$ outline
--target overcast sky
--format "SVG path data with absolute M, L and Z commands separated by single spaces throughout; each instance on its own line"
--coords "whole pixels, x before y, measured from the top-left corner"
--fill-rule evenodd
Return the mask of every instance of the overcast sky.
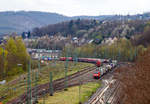
M 40 11 L 53 12 L 69 16 L 86 15 L 99 15 L 118 14 L 125 14 L 123 15 L 130 14 L 134 14 L 146 12 L 150 12 L 150 0 L 0 0 L 0 11 L 15 11 L 22 10 L 31 11 L 29 10 L 36 11 Z

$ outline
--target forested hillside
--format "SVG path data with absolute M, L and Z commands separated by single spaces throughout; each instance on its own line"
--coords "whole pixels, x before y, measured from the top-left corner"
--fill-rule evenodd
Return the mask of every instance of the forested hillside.
M 129 39 L 130 38 L 134 35 L 141 34 L 144 30 L 145 27 L 150 25 L 149 21 L 147 20 L 134 20 L 126 21 L 128 20 L 122 21 L 115 20 L 113 21 L 107 21 L 89 20 L 83 20 L 77 19 L 79 20 L 72 20 L 67 22 L 57 23 L 59 24 L 49 25 L 44 27 L 38 28 L 34 28 L 32 32 L 33 35 L 36 36 L 46 36 L 44 35 L 52 36 L 58 34 L 62 35 L 63 36 L 69 36 L 81 38 L 82 37 L 90 39 L 94 39 L 98 40 L 99 44 L 104 38 L 115 37 L 125 37 Z
M 15 32 L 20 33 L 24 31 L 27 31 L 35 27 L 45 26 L 45 25 L 58 23 L 64 21 L 69 20 L 70 19 L 66 16 L 60 15 L 55 13 L 39 12 L 32 11 L 28 12 L 22 11 L 16 12 L 11 11 L 7 12 L 0 12 L 0 34 Z
M 80 18 L 81 19 L 86 19 L 90 20 L 93 19 L 101 21 L 108 20 L 106 21 L 119 20 L 146 20 L 150 19 L 150 13 L 139 14 L 135 15 L 125 15 L 127 16 L 119 15 L 109 15 L 91 16 L 75 16 L 71 17 L 62 15 L 55 13 L 42 12 L 34 11 L 28 11 L 30 12 L 23 11 L 19 11 L 15 12 L 13 11 L 10 11 L 6 12 L 0 12 L 0 35 L 3 34 L 11 34 L 13 32 L 21 33 L 21 32 L 30 30 L 36 27 L 46 26 L 46 25 L 50 24 L 54 24 L 59 23 L 65 21 L 76 20 Z

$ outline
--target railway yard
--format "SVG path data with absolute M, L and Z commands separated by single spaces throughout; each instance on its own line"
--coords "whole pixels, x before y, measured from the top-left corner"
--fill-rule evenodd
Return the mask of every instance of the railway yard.
M 150 11 L 148 4 L 150 4 L 150 0 L 132 0 L 134 1 L 128 0 L 121 1 L 113 0 L 97 0 L 93 1 L 87 0 L 27 0 L 1 0 L 0 19 L 0 104 L 150 104 Z
M 53 92 L 57 92 L 73 86 L 77 86 L 81 84 L 86 84 L 90 82 L 97 82 L 101 81 L 101 85 L 102 85 L 90 99 L 86 102 L 84 103 L 87 104 L 107 104 L 105 103 L 112 104 L 117 104 L 117 92 L 119 88 L 119 84 L 113 78 L 114 71 L 118 68 L 120 64 L 117 65 L 117 63 L 113 64 L 111 64 L 115 62 L 110 62 L 107 60 L 100 61 L 103 62 L 101 63 L 96 61 L 100 59 L 88 59 L 88 63 L 94 63 L 95 65 L 86 66 L 81 68 L 80 70 L 73 73 L 72 73 L 66 77 L 61 78 L 53 80 L 52 84 L 53 88 Z M 33 99 L 30 101 L 34 104 L 37 103 L 37 98 L 39 99 L 48 94 L 50 94 L 50 82 L 46 82 L 48 83 L 43 83 L 39 84 L 36 86 L 32 86 L 32 88 L 30 91 L 30 92 L 25 91 L 24 93 L 13 99 L 7 102 L 7 104 L 26 104 L 29 99 Z M 99 78 L 95 78 L 95 72 L 99 72 L 98 71 L 100 72 Z M 87 59 L 77 59 L 81 61 L 78 62 L 87 62 Z M 60 58 L 60 61 L 67 61 L 67 60 L 68 59 Z M 30 93 L 32 98 L 29 97 L 29 93 Z M 105 69 L 103 68 L 103 71 L 101 67 L 103 67 L 105 66 Z M 14 79 L 14 81 L 10 83 L 14 83 L 16 82 Z M 71 58 L 69 61 L 73 61 Z M 106 66 L 111 66 L 111 68 Z M 103 65 L 99 65 L 102 64 L 103 63 Z

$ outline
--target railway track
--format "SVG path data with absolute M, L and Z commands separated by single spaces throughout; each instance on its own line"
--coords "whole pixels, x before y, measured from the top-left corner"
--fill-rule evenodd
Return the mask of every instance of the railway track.
M 101 79 L 107 79 L 107 84 L 105 84 L 104 82 L 103 87 L 99 88 L 96 92 L 85 104 L 121 104 L 120 101 L 121 98 L 124 98 L 123 95 L 119 95 L 121 90 L 120 83 L 117 81 L 113 80 L 113 74 L 116 69 L 121 66 L 127 65 L 131 66 L 130 64 L 122 62 L 123 63 L 119 63 L 118 66 L 105 76 L 102 76 Z M 107 78 L 104 78 L 105 77 Z
M 103 104 L 104 104 L 108 98 L 107 97 L 109 96 L 105 96 L 104 98 L 105 93 L 106 95 L 106 90 L 107 92 L 110 87 L 110 83 L 109 85 L 105 86 L 101 89 L 97 92 L 99 93 L 96 93 L 94 97 L 87 103 L 90 104 L 100 104 L 98 103 Z
M 92 71 L 93 71 L 97 68 L 95 67 L 87 67 L 82 70 L 71 75 L 68 75 L 67 77 L 68 87 L 75 86 L 75 85 L 79 85 L 79 78 L 81 79 L 83 77 L 87 75 L 92 73 Z M 45 83 L 47 84 L 44 84 L 37 86 L 33 88 L 32 87 L 31 93 L 32 91 L 32 95 L 33 103 L 36 95 L 39 97 L 40 97 L 44 95 L 49 93 L 49 83 Z M 56 91 L 61 90 L 65 88 L 65 82 L 66 78 L 60 78 L 62 79 L 58 79 L 54 81 L 53 80 L 53 85 L 54 91 Z M 27 93 L 26 91 L 24 94 L 15 99 L 14 99 L 7 103 L 8 104 L 22 104 L 26 103 L 28 98 Z
M 91 98 L 93 99 L 91 99 L 86 103 L 84 104 L 117 104 L 116 101 L 117 103 L 118 99 L 116 99 L 116 94 L 117 96 L 120 87 L 119 83 L 113 80 L 110 82 L 109 83 L 109 84 L 104 86 L 103 88 L 99 89 L 100 90 L 96 92 L 98 93 L 94 93 L 96 94 Z
M 92 74 L 96 68 L 97 67 L 87 67 L 82 70 L 71 75 L 68 75 L 67 79 L 68 87 L 69 87 L 73 86 L 78 85 L 80 84 L 79 80 L 81 80 L 81 78 L 84 83 L 87 82 L 89 82 L 95 79 L 92 78 L 92 76 L 91 72 Z M 49 83 L 45 83 L 47 84 L 43 84 L 36 87 L 32 88 L 31 93 L 32 91 L 32 98 L 34 103 L 36 101 L 34 100 L 35 98 L 37 94 L 38 98 L 43 96 L 44 95 L 49 93 L 50 92 L 49 89 L 50 91 L 49 87 Z M 54 81 L 53 82 L 53 86 L 54 92 L 60 90 L 64 89 L 65 87 L 65 82 L 66 78 L 60 78 L 62 79 L 58 79 Z M 28 99 L 27 92 L 24 93 L 24 94 L 15 99 L 14 99 L 7 103 L 8 104 L 24 104 L 26 103 Z M 106 77 L 110 77 L 113 74 L 114 70 L 114 69 L 108 73 L 107 74 L 102 76 L 100 79 L 101 80 Z M 99 91 L 99 94 L 95 95 L 95 99 L 94 97 L 95 100 L 98 99 L 97 97 L 100 93 L 104 93 L 108 88 L 105 88 L 101 90 L 104 91 L 104 92 Z M 94 103 L 90 102 L 92 103 L 85 103 L 88 104 L 105 104 L 103 103 Z M 84 78 L 88 76 L 88 78 L 90 74 L 91 76 L 88 80 L 86 78 L 84 81 Z M 123 63 L 121 63 L 117 66 L 124 65 L 124 63 Z M 111 99 L 107 98 L 107 102 L 108 101 Z M 116 104 L 114 103 L 109 103 L 112 104 Z M 105 95 L 103 94 L 100 96 Z M 115 91 L 117 89 L 116 87 Z M 113 96 L 109 97 L 112 99 L 111 97 Z M 93 102 L 95 102 L 94 99 Z

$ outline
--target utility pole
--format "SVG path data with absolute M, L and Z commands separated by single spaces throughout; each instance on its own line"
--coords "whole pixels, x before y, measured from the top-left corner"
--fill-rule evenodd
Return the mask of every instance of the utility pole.
M 74 60 L 74 67 L 76 65 L 78 60 L 77 58 L 77 54 L 78 53 L 74 52 L 74 57 L 73 62 Z
M 35 77 L 35 103 L 37 104 L 38 102 L 37 94 L 38 90 L 38 72 L 37 70 Z
M 104 49 L 104 59 L 106 59 L 106 49 Z
M 76 55 L 76 59 L 75 60 L 77 65 L 78 60 L 77 53 Z
M 2 48 L 3 50 L 2 54 L 3 60 L 3 70 L 2 74 L 3 78 L 1 79 L 5 80 L 5 57 L 4 48 Z
M 56 42 L 54 45 L 54 64 L 56 67 Z
M 137 56 L 138 51 L 137 53 L 137 47 L 135 45 L 135 49 L 134 60 L 136 60 Z
M 121 61 L 121 56 L 120 47 L 119 50 L 118 56 L 119 56 L 118 60 Z
M 40 51 L 37 52 L 38 56 L 38 75 L 40 72 L 40 62 L 41 60 L 40 55 Z M 38 45 L 38 51 L 40 49 Z M 38 52 L 39 52 L 39 53 L 38 54 Z
M 47 90 L 43 89 L 44 94 L 43 95 L 43 104 L 45 104 L 45 91 Z
M 38 62 L 38 73 L 40 73 L 40 52 L 39 54 L 38 57 L 39 55 Z
M 49 90 L 50 88 L 50 96 L 53 96 L 53 83 L 52 85 L 53 79 L 52 72 L 50 72 L 50 83 L 49 88 L 50 86 Z
M 39 79 L 40 67 L 40 54 L 38 54 L 39 58 L 38 56 L 38 68 L 36 73 L 35 74 L 35 103 L 38 103 L 37 93 L 38 91 L 38 83 Z
M 67 77 L 68 69 L 68 48 L 67 51 L 66 56 L 65 69 L 65 91 L 69 90 L 67 89 L 68 85 L 67 80 L 68 82 L 68 75 Z
M 32 104 L 32 98 L 31 85 L 31 80 L 30 76 L 31 68 L 31 60 L 29 60 L 28 71 L 28 84 L 27 91 L 28 95 L 27 93 L 28 100 L 27 98 L 27 104 Z
M 81 78 L 79 78 L 79 104 L 81 104 L 81 85 L 82 81 L 81 83 Z M 80 76 L 80 70 L 78 70 L 79 74 Z
M 79 81 L 79 104 L 81 104 L 81 78 Z
M 81 104 L 81 78 L 79 78 L 79 104 Z M 78 72 L 80 76 L 80 70 L 78 68 Z M 82 58 L 82 55 L 81 56 Z M 77 58 L 76 57 L 76 59 L 77 59 Z

